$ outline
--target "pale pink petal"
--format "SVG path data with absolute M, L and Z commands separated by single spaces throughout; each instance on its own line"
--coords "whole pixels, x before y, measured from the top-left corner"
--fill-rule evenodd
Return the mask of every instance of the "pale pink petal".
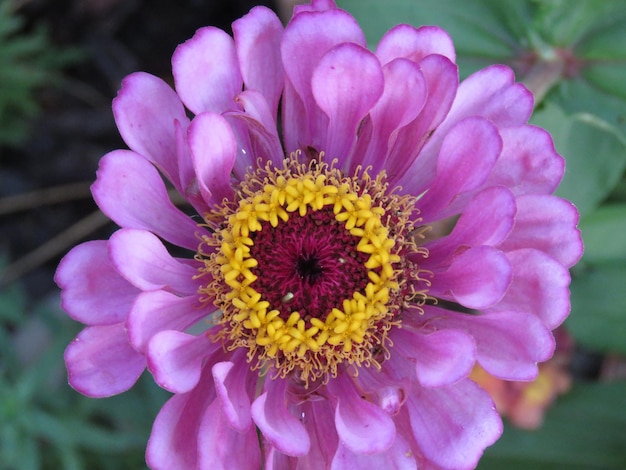
M 427 307 L 425 317 L 432 326 L 440 328 L 452 328 L 464 330 L 471 334 L 476 343 L 477 360 L 483 368 L 492 375 L 507 380 L 533 380 L 537 375 L 537 363 L 545 361 L 551 357 L 554 351 L 554 339 L 550 331 L 537 316 L 523 312 L 495 312 L 476 315 L 446 311 L 435 307 Z
M 306 12 L 296 15 L 286 27 L 281 45 L 281 56 L 289 86 L 286 82 L 286 93 L 283 99 L 283 104 L 289 111 L 286 116 L 292 117 L 294 106 L 300 106 L 302 112 L 299 116 L 307 116 L 303 121 L 284 121 L 285 129 L 286 152 L 291 152 L 300 147 L 312 146 L 319 151 L 324 150 L 323 146 L 328 125 L 328 118 L 318 107 L 314 99 L 311 87 L 311 80 L 314 70 L 325 53 L 338 44 L 349 42 L 365 47 L 366 41 L 363 33 L 355 19 L 343 10 L 334 9 L 324 11 Z M 299 100 L 299 104 L 294 103 L 293 100 Z
M 480 118 L 468 118 L 455 125 L 447 134 L 439 152 L 436 178 L 424 196 L 418 202 L 423 224 L 442 217 L 441 212 L 454 202 L 456 197 L 463 192 L 476 189 L 482 185 L 489 175 L 501 151 L 501 140 L 495 127 L 487 120 Z
M 146 364 L 145 358 L 131 347 L 126 334 L 123 323 L 109 325 L 88 327 L 82 330 L 76 338 L 66 348 L 64 357 L 68 371 L 68 378 L 70 385 L 82 394 L 92 397 L 107 397 L 121 393 L 133 386 L 145 368 Z
M 159 290 L 163 289 L 183 295 L 192 295 L 196 293 L 202 282 L 194 278 L 198 273 L 196 269 L 188 264 L 177 260 L 171 256 L 160 240 L 150 232 L 144 230 L 128 229 L 121 229 L 114 233 L 109 242 L 109 254 L 113 264 L 121 275 L 132 284 L 142 290 Z
M 413 360 L 416 365 L 416 376 L 421 385 L 427 387 L 437 387 L 454 383 L 468 376 L 475 364 L 476 348 L 473 338 L 462 330 L 444 329 L 427 334 L 423 334 L 412 328 L 401 328 L 393 331 L 391 338 L 394 343 L 394 351 Z
M 280 45 L 283 29 L 281 22 L 274 12 L 267 8 L 259 6 L 252 8 L 248 14 L 235 21 L 232 26 L 240 69 L 247 90 L 257 90 L 268 100 L 270 113 L 275 117 L 277 111 L 281 93 L 284 85 L 284 78 L 280 50 Z
M 435 265 L 456 254 L 460 250 L 482 245 L 496 246 L 505 239 L 513 227 L 516 213 L 516 205 L 515 198 L 510 190 L 501 186 L 487 188 L 475 195 L 465 208 L 450 235 L 434 241 L 425 245 L 429 251 L 429 262 Z
M 113 101 L 113 111 L 116 123 L 122 137 L 130 149 L 143 156 L 156 165 L 176 187 L 180 189 L 179 173 L 176 148 L 175 123 L 185 128 L 189 124 L 184 108 L 180 100 L 172 88 L 158 77 L 141 72 L 128 75 L 122 82 L 122 87 L 117 96 Z
M 381 452 L 390 448 L 396 435 L 395 426 L 390 416 L 377 405 L 362 398 L 358 393 L 354 385 L 346 375 L 342 374 L 330 381 L 327 386 L 328 390 L 334 397 L 337 403 L 335 413 L 335 425 L 340 441 L 353 452 L 371 454 Z
M 192 38 L 177 47 L 172 58 L 172 68 L 177 92 L 186 106 L 194 113 L 210 112 L 221 113 L 228 110 L 234 109 L 234 99 L 242 90 L 243 84 L 233 38 L 221 29 L 210 27 L 198 29 Z
M 302 423 L 290 413 L 285 396 L 287 381 L 283 379 L 275 379 L 265 381 L 265 390 L 253 403 L 251 408 L 252 418 L 262 433 L 264 437 L 283 453 L 292 456 L 301 456 L 307 454 L 310 449 L 310 438 Z
M 197 387 L 190 392 L 182 394 L 177 394 L 170 398 L 161 409 L 153 425 L 146 452 L 146 462 L 152 470 L 192 469 L 198 468 L 199 462 L 199 453 L 198 442 L 201 423 L 204 415 L 210 404 L 214 402 L 216 397 L 214 389 L 211 385 L 210 371 L 208 367 L 203 371 L 201 381 L 202 385 Z
M 218 396 L 222 409 L 225 418 L 234 429 L 240 432 L 244 432 L 248 430 L 252 423 L 250 407 L 251 408 L 250 396 L 254 393 L 254 388 L 257 379 L 256 374 L 250 372 L 250 368 L 247 363 L 245 352 L 241 349 L 236 351 L 229 361 L 216 363 L 212 368 L 212 372 Z
M 189 144 L 195 172 L 197 176 L 200 193 L 208 205 L 219 205 L 226 198 L 232 198 L 233 192 L 230 181 L 237 150 L 237 142 L 229 125 L 221 115 L 213 113 L 203 113 L 196 116 L 190 125 L 188 134 Z
M 553 330 L 561 324 L 570 312 L 570 295 L 569 286 L 571 278 L 568 270 L 553 258 L 538 250 L 532 249 L 521 249 L 506 253 L 508 259 L 511 264 L 513 275 L 510 287 L 502 300 L 493 307 L 493 311 L 504 311 L 509 310 L 530 313 L 538 316 L 548 328 Z
M 500 246 L 506 251 L 524 248 L 533 248 L 538 249 L 553 257 L 566 267 L 571 267 L 579 260 L 583 252 L 583 245 L 580 231 L 576 228 L 579 218 L 578 212 L 572 202 L 550 195 L 528 195 L 517 198 L 517 212 L 515 224 L 510 235 Z
M 397 435 L 391 447 L 383 452 L 372 454 L 354 453 L 346 446 L 340 443 L 336 453 L 332 461 L 331 470 L 357 469 L 360 470 L 417 470 L 417 464 L 413 456 L 412 450 L 405 440 L 399 435 Z
M 356 141 L 356 135 L 360 122 L 380 97 L 384 88 L 384 76 L 379 62 L 375 55 L 364 48 L 352 43 L 345 43 L 334 47 L 323 56 L 313 72 L 311 83 L 313 95 L 317 104 L 329 119 L 326 141 L 323 149 L 330 160 L 338 158 L 341 164 Z
M 129 283 L 115 270 L 108 256 L 107 241 L 98 240 L 84 243 L 73 248 L 61 261 L 55 275 L 55 281 L 61 289 L 61 304 L 63 309 L 74 319 L 87 325 L 105 325 L 123 322 L 126 318 L 134 300 L 140 291 Z
M 556 153 L 550 134 L 541 128 L 526 125 L 518 127 L 503 129 L 499 132 L 504 142 L 502 152 L 487 183 L 489 185 L 504 185 L 513 191 L 516 196 L 527 194 L 550 194 L 555 190 L 562 178 L 565 166 L 565 160 Z
M 208 234 L 206 230 L 200 227 L 188 216 L 174 206 L 169 199 L 164 183 L 154 166 L 142 157 L 130 151 L 118 150 L 107 154 L 100 161 L 96 182 L 92 186 L 92 192 L 95 200 L 102 211 L 120 226 L 151 231 L 173 244 L 196 251 L 199 242 L 196 234 Z
M 193 335 L 171 330 L 169 331 L 162 331 L 153 336 L 148 345 L 147 350 L 148 366 L 157 384 L 168 391 L 175 393 L 185 393 L 193 389 L 198 383 L 205 360 L 214 352 L 221 349 L 221 342 L 214 342 L 205 334 Z
M 387 155 L 397 136 L 399 129 L 413 121 L 421 111 L 425 101 L 427 92 L 425 79 L 418 65 L 405 59 L 396 59 L 385 65 L 382 69 L 384 76 L 384 90 L 381 97 L 370 111 L 369 115 L 372 127 L 372 138 L 367 140 L 362 138 L 363 130 L 359 132 L 359 146 L 365 147 L 357 150 L 357 154 L 352 156 L 353 167 L 360 163 L 363 167 L 372 166 L 372 174 L 380 172 L 384 167 Z
M 219 401 L 215 400 L 208 408 L 204 414 L 198 432 L 198 467 L 192 467 L 201 470 L 259 470 L 261 466 L 261 454 L 257 431 L 252 425 L 246 432 L 240 432 L 230 427 L 229 422 L 224 415 Z
M 453 385 L 435 388 L 416 387 L 407 401 L 407 407 L 414 436 L 424 456 L 438 466 L 449 469 L 469 470 L 475 468 L 485 448 L 495 442 L 502 434 L 502 423 L 489 395 L 476 384 L 467 379 Z
M 512 272 L 510 264 L 504 253 L 492 247 L 484 246 L 471 248 L 454 258 L 450 266 L 444 270 L 435 272 L 429 294 L 433 296 L 457 302 L 468 308 L 475 309 L 481 309 L 493 306 L 503 297 L 511 281 Z M 434 270 L 430 266 L 424 263 L 424 268 Z
M 174 330 L 183 331 L 196 323 L 213 312 L 214 308 L 212 304 L 200 304 L 197 296 L 180 297 L 167 291 L 156 290 L 141 293 L 136 299 L 128 316 L 126 327 L 128 331 L 129 338 L 135 349 L 142 352 L 146 349 L 148 342 L 156 333 L 166 330 Z
M 414 62 L 418 62 L 428 55 L 435 54 L 441 55 L 446 57 L 452 62 L 456 61 L 455 51 L 453 42 L 447 32 L 440 28 L 435 26 L 423 26 L 416 28 L 407 24 L 401 24 L 394 27 L 385 33 L 379 43 L 376 49 L 376 54 L 384 65 L 385 64 L 397 58 L 407 58 Z

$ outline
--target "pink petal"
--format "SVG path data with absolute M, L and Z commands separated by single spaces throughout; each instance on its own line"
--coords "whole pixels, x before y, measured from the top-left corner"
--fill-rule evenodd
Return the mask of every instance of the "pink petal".
M 527 195 L 518 198 L 517 203 L 518 210 L 514 227 L 508 238 L 500 245 L 503 250 L 513 250 L 523 248 L 533 248 L 538 249 L 553 257 L 566 267 L 571 267 L 579 260 L 583 252 L 583 245 L 580 232 L 576 227 L 580 216 L 574 205 L 569 201 L 550 195 Z
M 228 113 L 228 116 L 231 116 L 242 122 L 248 130 L 252 146 L 252 152 L 255 157 L 260 158 L 264 161 L 270 161 L 276 166 L 280 167 L 285 157 L 277 128 L 275 117 L 271 112 L 263 95 L 253 90 L 242 92 L 237 98 L 237 103 L 240 104 L 244 111 Z
M 407 58 L 414 62 L 418 62 L 428 55 L 435 54 L 447 57 L 452 62 L 456 61 L 455 51 L 453 42 L 447 32 L 440 28 L 435 26 L 423 26 L 416 28 L 407 24 L 401 24 L 394 27 L 385 33 L 379 43 L 376 50 L 376 54 L 384 65 L 385 64 L 397 58 Z
M 145 368 L 146 364 L 145 358 L 130 347 L 123 323 L 109 325 L 88 327 L 82 330 L 76 338 L 66 348 L 64 356 L 68 371 L 68 378 L 70 385 L 82 394 L 93 397 L 107 397 L 121 393 L 133 386 Z
M 459 82 L 457 66 L 445 57 L 438 55 L 429 55 L 418 64 L 425 79 L 427 90 L 427 97 L 419 116 L 411 123 L 399 130 L 397 138 L 385 166 L 392 182 L 402 185 L 413 194 L 421 194 L 426 188 L 425 184 L 430 183 L 436 174 L 437 158 L 439 148 L 434 147 L 428 152 L 421 152 L 424 146 L 436 132 L 437 128 L 447 115 L 455 97 Z
M 290 120 L 284 121 L 286 149 L 288 154 L 300 147 L 312 146 L 319 151 L 323 149 L 324 139 L 328 125 L 328 119 L 316 104 L 311 87 L 311 81 L 314 70 L 325 53 L 338 44 L 349 42 L 365 47 L 366 41 L 363 33 L 355 19 L 343 10 L 333 9 L 319 12 L 304 12 L 295 16 L 287 26 L 284 32 L 281 47 L 281 57 L 289 84 L 286 88 L 283 104 L 287 109 L 292 110 L 294 105 L 293 100 L 299 100 L 303 113 L 299 115 L 302 119 L 295 121 Z M 295 117 L 289 112 L 286 117 Z
M 261 468 L 261 454 L 257 432 L 255 428 L 251 427 L 245 432 L 240 432 L 230 427 L 229 422 L 223 414 L 219 401 L 215 400 L 208 408 L 202 419 L 198 433 L 198 467 L 192 467 L 201 470 L 257 470 Z M 171 467 L 175 469 L 184 467 Z
M 73 319 L 88 325 L 106 325 L 123 322 L 131 308 L 132 303 L 140 291 L 127 282 L 114 268 L 109 258 L 106 241 L 98 240 L 84 243 L 73 248 L 61 261 L 55 275 L 55 281 L 62 290 L 61 295 L 61 306 Z
M 395 329 L 391 337 L 394 343 L 394 350 L 403 356 L 411 358 L 415 361 L 417 378 L 423 387 L 436 387 L 453 384 L 468 376 L 475 363 L 476 347 L 472 337 L 463 331 L 450 329 L 435 331 L 429 334 L 421 334 L 411 328 Z
M 288 408 L 285 395 L 287 384 L 286 380 L 279 378 L 265 381 L 265 391 L 253 403 L 251 409 L 252 418 L 265 438 L 283 453 L 292 456 L 301 456 L 307 454 L 310 449 L 310 438 L 302 423 L 291 414 Z
M 196 251 L 199 242 L 195 234 L 206 234 L 206 230 L 200 227 L 188 216 L 174 206 L 169 199 L 164 183 L 154 166 L 138 155 L 129 151 L 118 150 L 109 153 L 101 159 L 96 181 L 92 186 L 93 197 L 102 211 L 122 227 L 148 230 L 176 245 Z
M 256 374 L 250 373 L 250 369 L 243 351 L 239 350 L 233 356 L 230 361 L 217 363 L 213 366 L 212 371 L 217 393 L 219 398 L 224 416 L 230 425 L 236 430 L 240 432 L 244 432 L 248 430 L 252 424 L 250 396 L 254 392 L 253 388 L 256 380 Z
M 414 436 L 424 456 L 440 467 L 454 469 L 471 469 L 475 468 L 485 448 L 495 442 L 502 434 L 502 423 L 489 395 L 477 385 L 469 380 L 464 380 L 453 385 L 435 388 L 416 388 L 407 401 L 407 407 Z
M 158 238 L 150 232 L 144 230 L 128 229 L 122 229 L 114 233 L 109 242 L 109 251 L 112 262 L 118 271 L 132 284 L 142 290 L 153 290 L 164 289 L 184 295 L 192 295 L 196 293 L 200 284 L 199 280 L 193 278 L 199 273 L 193 267 L 186 263 L 180 262 L 171 256 Z
M 537 363 L 545 361 L 551 357 L 554 351 L 554 339 L 550 331 L 538 317 L 524 312 L 495 312 L 478 315 L 463 314 L 444 310 L 434 307 L 429 307 L 425 319 L 431 319 L 430 324 L 444 328 L 451 328 L 464 330 L 471 334 L 476 343 L 477 360 L 483 368 L 492 375 L 507 380 L 533 380 L 537 375 Z
M 549 329 L 553 330 L 561 324 L 570 312 L 570 295 L 569 286 L 571 278 L 568 270 L 558 262 L 551 257 L 538 250 L 532 249 L 521 249 L 506 253 L 513 270 L 513 275 L 510 287 L 502 300 L 493 307 L 493 311 L 503 311 L 507 310 L 530 313 L 538 316 Z
M 203 113 L 196 116 L 189 127 L 188 136 L 189 144 L 194 166 L 198 179 L 199 191 L 208 205 L 219 205 L 225 198 L 232 199 L 233 190 L 230 184 L 231 175 L 236 157 L 237 143 L 230 127 L 224 118 L 218 114 L 210 113 Z
M 330 380 L 327 387 L 329 392 L 333 395 L 337 402 L 335 414 L 335 425 L 340 440 L 347 448 L 356 453 L 371 454 L 382 452 L 390 448 L 396 436 L 395 426 L 390 416 L 378 406 L 362 398 L 357 392 L 355 385 L 343 374 Z
M 456 257 L 445 271 L 436 271 L 429 291 L 429 295 L 457 302 L 466 307 L 473 309 L 481 309 L 489 307 L 497 303 L 504 295 L 510 283 L 512 274 L 510 264 L 505 255 L 500 250 L 486 246 L 480 246 L 469 249 Z M 425 263 L 424 269 L 433 269 Z
M 527 125 L 518 127 L 502 129 L 500 133 L 503 140 L 503 148 L 502 153 L 488 181 L 492 185 L 503 185 L 511 189 L 517 196 L 534 193 L 545 194 L 552 194 L 561 180 L 565 167 L 565 161 L 556 151 L 550 134 L 541 128 Z
M 457 253 L 461 249 L 483 245 L 495 246 L 502 242 L 510 232 L 513 226 L 517 209 L 514 196 L 511 191 L 504 187 L 498 186 L 485 189 L 473 197 L 464 209 L 451 234 L 426 245 L 429 251 L 429 263 L 437 264 Z
M 150 339 L 158 332 L 166 330 L 174 330 L 183 331 L 213 312 L 212 304 L 207 305 L 199 304 L 197 296 L 180 297 L 167 291 L 156 290 L 141 293 L 137 298 L 129 314 L 126 325 L 130 341 L 135 349 L 144 352 Z
M 280 46 L 283 30 L 281 22 L 274 12 L 264 7 L 254 7 L 248 14 L 235 21 L 232 25 L 237 53 L 242 76 L 247 90 L 257 90 L 267 99 L 271 113 L 276 116 L 279 100 L 284 84 L 284 78 L 280 50 Z
M 237 56 L 233 39 L 227 33 L 220 29 L 212 27 L 206 27 L 198 30 L 192 38 L 178 46 L 172 57 L 172 68 L 177 92 L 187 107 L 194 113 L 210 112 L 221 113 L 228 110 L 234 109 L 234 99 L 242 90 L 242 80 Z
M 417 470 L 417 464 L 413 456 L 411 448 L 401 436 L 397 435 L 392 445 L 388 450 L 374 454 L 365 454 L 352 452 L 348 447 L 340 443 L 336 453 L 332 461 L 331 470 L 357 469 L 360 470 L 378 470 L 382 469 L 391 470 Z
M 372 138 L 364 142 L 365 147 L 353 162 L 364 167 L 372 165 L 372 173 L 376 174 L 384 168 L 386 157 L 396 138 L 399 129 L 413 121 L 421 111 L 426 98 L 427 91 L 425 79 L 418 65 L 405 59 L 395 59 L 382 68 L 384 76 L 384 89 L 383 94 L 371 110 L 369 116 L 372 122 Z M 361 129 L 359 139 L 359 145 L 363 141 Z
M 311 0 L 311 2 L 307 4 L 295 4 L 293 11 L 293 17 L 303 12 L 308 11 L 322 11 L 330 9 L 336 9 L 337 7 L 334 0 Z
M 339 158 L 340 162 L 346 158 L 350 150 L 356 141 L 356 136 L 359 124 L 382 94 L 384 87 L 384 78 L 379 61 L 376 56 L 364 48 L 352 43 L 344 43 L 333 48 L 323 56 L 313 73 L 311 84 L 314 98 L 319 106 L 329 118 L 326 144 L 323 149 L 329 159 Z
M 180 189 L 179 175 L 176 149 L 175 122 L 185 127 L 189 124 L 181 101 L 173 90 L 161 79 L 146 73 L 138 72 L 128 76 L 123 80 L 121 90 L 113 101 L 113 110 L 116 123 L 121 135 L 126 143 L 132 150 L 146 158 L 154 164 Z
M 175 395 L 167 401 L 160 411 L 154 423 L 147 447 L 146 456 L 146 461 L 149 467 L 154 470 L 189 469 L 196 469 L 199 464 L 199 453 L 198 442 L 202 419 L 208 407 L 214 402 L 216 397 L 214 389 L 211 385 L 210 372 L 206 367 L 200 381 L 203 385 L 197 387 L 188 393 Z
M 156 382 L 163 388 L 174 393 L 185 393 L 191 390 L 198 384 L 205 359 L 221 347 L 221 342 L 214 342 L 205 334 L 191 335 L 176 331 L 161 331 L 151 338 L 147 348 L 148 366 Z
M 440 212 L 447 208 L 460 193 L 479 188 L 488 177 L 500 153 L 502 144 L 496 128 L 487 120 L 480 118 L 469 118 L 460 122 L 451 129 L 446 136 L 439 152 L 436 179 L 423 197 L 419 200 L 418 205 L 423 222 L 427 223 L 443 216 Z
M 301 418 L 310 437 L 311 442 L 310 451 L 305 455 L 298 458 L 298 464 L 304 469 L 313 469 L 329 465 L 338 445 L 338 437 L 334 425 L 334 410 L 328 400 L 307 400 L 300 406 L 301 414 Z M 282 470 L 280 466 L 276 470 Z

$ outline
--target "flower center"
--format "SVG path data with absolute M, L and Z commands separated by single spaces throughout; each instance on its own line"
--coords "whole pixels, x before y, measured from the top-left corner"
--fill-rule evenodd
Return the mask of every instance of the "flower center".
M 354 176 L 346 176 L 334 167 L 315 160 L 308 166 L 299 164 L 295 153 L 280 170 L 269 165 L 251 174 L 241 183 L 234 202 L 225 202 L 218 212 L 207 215 L 207 221 L 221 221 L 220 228 L 201 242 L 198 258 L 205 263 L 200 273 L 210 273 L 212 280 L 199 291 L 211 298 L 221 311 L 219 337 L 228 349 L 249 348 L 248 357 L 256 369 L 271 365 L 283 377 L 294 370 L 304 382 L 336 376 L 339 364 L 378 365 L 381 351 L 387 355 L 388 331 L 400 323 L 399 313 L 409 301 L 423 301 L 426 295 L 411 288 L 420 270 L 406 255 L 425 252 L 412 242 L 414 198 L 389 192 L 382 174 L 373 180 L 366 171 L 358 170 Z

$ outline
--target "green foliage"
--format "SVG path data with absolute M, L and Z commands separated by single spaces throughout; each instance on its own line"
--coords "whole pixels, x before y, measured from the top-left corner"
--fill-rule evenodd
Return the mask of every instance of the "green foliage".
M 13 13 L 13 1 L 1 1 L 0 6 L 0 144 L 17 144 L 26 137 L 29 120 L 39 111 L 35 91 L 44 86 L 48 86 L 59 78 L 59 68 L 80 57 L 75 50 L 60 50 L 51 46 L 43 29 L 28 33 L 22 33 L 23 21 Z
M 97 400 L 82 396 L 67 385 L 62 352 L 80 327 L 69 320 L 56 305 L 59 300 L 45 301 L 30 310 L 23 291 L 15 286 L 0 292 L 0 465 L 3 470 L 108 470 L 145 468 L 144 459 L 145 446 L 153 420 L 167 395 L 151 381 L 141 379 L 132 391 L 120 396 Z

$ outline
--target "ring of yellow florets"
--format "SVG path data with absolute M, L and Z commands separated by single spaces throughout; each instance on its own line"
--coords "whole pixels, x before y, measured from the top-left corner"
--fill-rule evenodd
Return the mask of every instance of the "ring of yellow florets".
M 295 369 L 304 381 L 336 375 L 338 364 L 345 361 L 357 365 L 377 364 L 375 350 L 386 350 L 387 334 L 392 325 L 399 323 L 393 317 L 403 302 L 399 293 L 403 270 L 400 266 L 400 250 L 415 249 L 415 245 L 395 235 L 409 231 L 414 227 L 409 219 L 413 200 L 387 193 L 383 175 L 372 181 L 367 172 L 347 178 L 338 170 L 318 162 L 307 167 L 287 159 L 284 168 L 279 170 L 268 166 L 245 179 L 238 193 L 236 205 L 225 204 L 219 216 L 225 218 L 226 226 L 202 242 L 218 248 L 210 257 L 199 257 L 205 264 L 204 271 L 212 273 L 213 281 L 200 291 L 211 297 L 223 313 L 217 323 L 223 325 L 220 335 L 228 344 L 229 349 L 247 346 L 249 358 L 257 368 L 271 363 L 283 377 Z M 369 255 L 365 264 L 368 281 L 363 292 L 354 292 L 324 316 L 305 318 L 303 312 L 293 311 L 286 319 L 279 310 L 270 308 L 270 304 L 255 288 L 256 276 L 253 271 L 259 262 L 251 255 L 254 233 L 269 225 L 274 228 L 291 217 L 305 217 L 308 211 L 317 211 L 330 206 L 336 221 L 342 224 L 345 230 L 358 239 L 356 250 Z

